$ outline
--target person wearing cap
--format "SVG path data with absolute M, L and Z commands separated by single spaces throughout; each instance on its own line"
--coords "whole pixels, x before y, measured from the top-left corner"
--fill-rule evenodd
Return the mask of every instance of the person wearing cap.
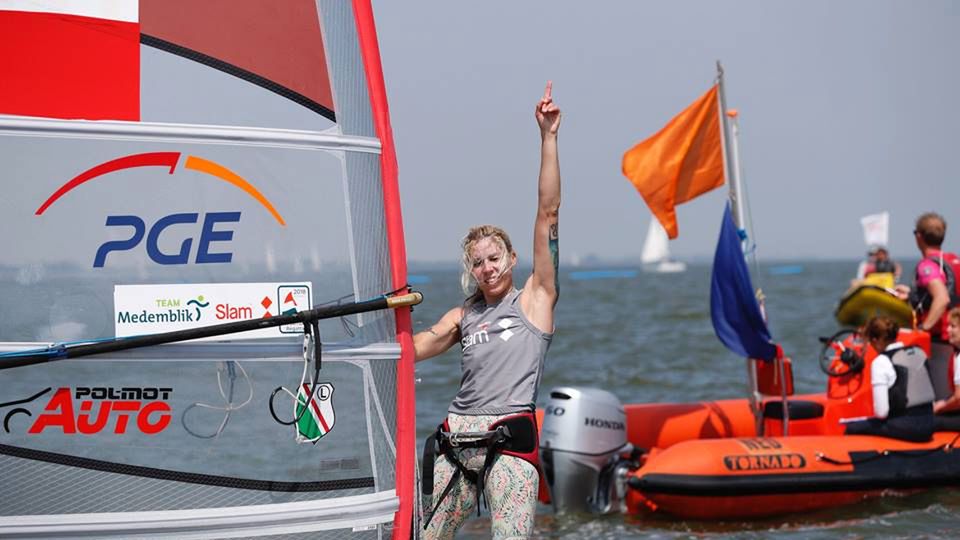
M 883 246 L 876 245 L 871 247 L 867 254 L 868 258 L 859 265 L 856 278 L 851 280 L 850 287 L 853 288 L 868 284 L 876 285 L 892 289 L 899 280 L 902 270 L 900 264 L 892 260 L 887 249 Z M 872 279 L 867 278 L 872 275 L 877 275 Z
M 868 259 L 860 263 L 857 274 L 857 280 L 862 280 L 867 276 L 874 273 L 890 273 L 894 274 L 894 280 L 898 282 L 902 271 L 901 265 L 890 258 L 888 250 L 883 246 L 872 246 L 868 253 Z

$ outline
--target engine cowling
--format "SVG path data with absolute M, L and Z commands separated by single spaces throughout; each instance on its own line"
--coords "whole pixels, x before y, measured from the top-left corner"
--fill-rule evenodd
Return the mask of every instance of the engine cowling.
M 620 400 L 611 393 L 601 389 L 570 387 L 558 387 L 551 390 L 541 429 L 541 461 L 555 508 L 560 511 L 583 511 L 602 512 L 610 510 L 613 485 L 607 475 L 612 474 L 620 455 L 630 450 L 626 435 L 626 415 Z

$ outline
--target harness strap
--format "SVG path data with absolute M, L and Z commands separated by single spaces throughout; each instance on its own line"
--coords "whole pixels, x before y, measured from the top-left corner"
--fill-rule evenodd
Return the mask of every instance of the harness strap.
M 430 509 L 432 500 L 434 477 L 434 465 L 436 453 L 436 443 L 437 437 L 436 432 L 429 434 L 425 441 L 422 455 L 423 471 L 423 477 L 421 487 L 421 507 L 426 511 L 424 529 L 432 517 L 433 511 Z
M 443 423 L 426 440 L 423 453 L 423 478 L 422 495 L 423 507 L 427 509 L 424 518 L 424 531 L 428 528 L 429 524 L 443 500 L 449 495 L 461 475 L 470 483 L 477 487 L 477 507 L 478 517 L 481 513 L 481 496 L 484 507 L 490 508 L 485 492 L 485 478 L 501 449 L 511 436 L 508 426 L 500 426 L 495 430 L 486 432 L 452 433 L 444 430 L 446 422 Z M 456 469 L 434 505 L 432 501 L 435 457 L 438 449 Z M 487 448 L 484 464 L 476 472 L 469 469 L 462 463 L 455 451 L 459 448 Z

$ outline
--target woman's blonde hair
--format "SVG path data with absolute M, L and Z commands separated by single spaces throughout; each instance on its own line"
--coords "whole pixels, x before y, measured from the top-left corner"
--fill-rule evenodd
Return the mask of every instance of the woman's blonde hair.
M 504 255 L 500 260 L 500 273 L 505 272 L 511 261 L 511 256 L 514 252 L 508 234 L 502 229 L 492 225 L 482 225 L 471 228 L 461 242 L 462 250 L 462 262 L 461 285 L 463 291 L 467 296 L 466 304 L 471 304 L 479 299 L 481 295 L 472 271 L 473 265 L 472 251 L 476 244 L 484 238 L 488 238 L 495 243 Z

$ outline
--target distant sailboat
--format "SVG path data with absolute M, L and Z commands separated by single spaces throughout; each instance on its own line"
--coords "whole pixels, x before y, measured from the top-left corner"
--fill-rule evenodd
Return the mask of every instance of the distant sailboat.
M 641 256 L 641 263 L 645 272 L 668 273 L 682 272 L 686 270 L 686 264 L 680 261 L 675 261 L 670 258 L 668 243 L 668 236 L 664 228 L 656 218 L 652 216 Z

